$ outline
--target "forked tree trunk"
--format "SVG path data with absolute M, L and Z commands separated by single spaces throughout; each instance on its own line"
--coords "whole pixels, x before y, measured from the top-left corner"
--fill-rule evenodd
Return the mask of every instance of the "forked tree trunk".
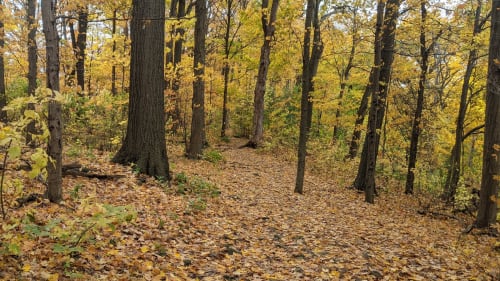
M 50 134 L 47 150 L 48 155 L 51 159 L 47 165 L 47 170 L 48 174 L 46 196 L 52 202 L 60 202 L 62 199 L 62 119 L 61 105 L 57 100 L 53 99 L 48 103 L 48 126 Z M 43 27 L 46 43 L 46 54 L 47 88 L 51 89 L 53 98 L 60 89 L 59 84 L 59 39 L 56 26 L 56 15 L 55 15 L 57 0 L 42 0 L 41 4 Z
M 205 87 L 204 77 L 205 69 L 205 55 L 206 49 L 205 42 L 205 38 L 207 27 L 207 10 L 206 1 L 196 1 L 195 6 L 196 21 L 194 35 L 195 39 L 194 52 L 194 74 L 195 78 L 193 82 L 192 116 L 190 141 L 186 156 L 191 159 L 197 159 L 201 157 L 204 143 L 205 125 L 204 95 Z
M 479 208 L 476 221 L 476 226 L 481 228 L 493 225 L 497 219 L 497 213 L 499 202 L 498 195 L 500 183 L 500 0 L 492 0 L 492 7 L 488 68 L 485 121 L 486 119 L 483 153 L 483 162 L 482 177 Z
M 365 140 L 365 144 L 368 139 L 374 137 L 369 141 L 371 148 L 364 144 L 357 175 L 353 186 L 360 190 L 365 190 L 366 199 L 374 196 L 369 196 L 368 193 L 375 193 L 374 179 L 375 173 L 375 169 L 380 140 L 380 130 L 382 126 L 385 114 L 386 101 L 388 93 L 390 81 L 392 65 L 394 58 L 395 35 L 397 22 L 399 15 L 400 0 L 388 0 L 385 6 L 385 11 L 383 19 L 383 25 L 381 39 L 381 60 L 380 71 L 378 79 L 374 79 L 375 82 L 373 91 L 376 92 L 378 86 L 377 102 L 372 100 L 371 106 L 376 106 L 376 116 L 372 116 L 372 122 L 375 122 L 375 129 L 367 133 Z M 373 184 L 373 190 L 368 192 L 365 188 L 368 183 Z M 370 119 L 368 127 L 370 128 Z
M 320 0 L 308 0 L 306 13 L 303 56 L 302 92 L 301 103 L 301 115 L 299 139 L 298 154 L 298 161 L 295 187 L 294 192 L 301 194 L 303 193 L 303 186 L 305 170 L 305 163 L 307 148 L 307 142 L 311 126 L 313 105 L 311 95 L 314 90 L 314 85 L 313 80 L 317 72 L 317 70 L 323 49 L 321 38 L 319 18 L 319 8 Z M 310 40 L 312 28 L 314 30 L 313 37 L 313 44 L 312 49 Z
M 162 19 L 165 15 L 165 1 L 161 0 L 144 1 L 140 0 L 133 0 L 131 31 L 131 53 L 129 106 L 127 132 L 121 148 L 115 156 L 112 161 L 123 164 L 134 163 L 140 172 L 166 180 L 170 179 L 165 137 L 164 96 L 164 50 L 165 26 L 163 20 L 149 20 L 153 19 Z
M 367 133 L 365 142 L 366 152 L 366 165 L 364 168 L 365 178 L 363 182 L 365 194 L 365 202 L 374 203 L 375 187 L 375 173 L 376 161 L 377 117 L 380 104 L 380 83 L 375 83 L 372 90 Z M 381 33 L 383 21 L 384 1 L 379 0 L 377 11 L 377 16 L 375 36 L 375 43 L 374 65 L 376 68 L 374 72 L 373 81 L 380 81 L 380 68 L 382 63 L 381 52 Z
M 254 93 L 253 131 L 253 133 L 249 141 L 245 146 L 255 148 L 262 144 L 263 139 L 264 107 L 264 98 L 266 86 L 267 75 L 270 62 L 271 42 L 275 32 L 275 25 L 279 4 L 279 0 L 271 0 L 272 2 L 271 10 L 269 12 L 269 0 L 262 0 L 262 14 L 261 18 L 263 30 L 264 40 L 263 44 L 261 48 L 260 59 L 257 80 Z

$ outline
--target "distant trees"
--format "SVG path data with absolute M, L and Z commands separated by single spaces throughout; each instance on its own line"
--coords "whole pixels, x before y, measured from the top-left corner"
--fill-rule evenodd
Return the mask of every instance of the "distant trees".
M 191 159 L 197 159 L 201 157 L 204 143 L 205 129 L 205 106 L 204 102 L 205 94 L 205 81 L 204 81 L 206 48 L 205 45 L 205 39 L 207 28 L 207 3 L 203 0 L 197 0 L 195 4 L 195 9 L 196 19 L 194 35 L 194 58 L 193 63 L 194 75 L 193 88 L 191 132 L 189 146 L 187 150 L 187 157 Z
M 144 1 L 140 0 L 133 0 L 131 31 L 132 47 L 131 52 L 130 85 L 129 106 L 127 132 L 121 148 L 113 158 L 114 162 L 125 164 L 134 163 L 140 172 L 163 179 L 170 179 L 165 137 L 164 96 L 164 63 L 165 25 L 163 19 L 165 15 L 165 1 L 159 0 Z
M 225 5 L 223 14 L 224 32 L 223 38 L 224 46 L 223 54 L 224 52 L 223 81 L 223 94 L 221 131 L 220 135 L 222 138 L 226 137 L 226 132 L 229 127 L 229 89 L 231 66 L 230 60 L 235 52 L 234 47 L 236 39 L 236 36 L 242 24 L 241 21 L 237 21 L 237 12 L 243 8 L 246 4 L 245 1 L 225 0 Z
M 37 71 L 37 42 L 39 55 L 47 55 L 47 64 L 40 73 L 55 96 L 59 92 L 67 95 L 79 110 L 64 110 L 63 114 L 72 118 L 66 128 L 80 133 L 89 120 L 93 123 L 87 134 L 93 134 L 95 127 L 107 128 L 115 126 L 114 132 L 97 137 L 100 148 L 122 144 L 113 160 L 120 163 L 135 163 L 142 172 L 155 176 L 169 178 L 164 126 L 172 126 L 168 133 L 177 137 L 182 125 L 187 158 L 200 159 L 208 135 L 249 137 L 246 146 L 262 147 L 264 128 L 269 129 L 266 147 L 287 149 L 297 147 L 297 174 L 295 192 L 303 193 L 306 151 L 318 160 L 314 169 L 330 169 L 343 156 L 356 158 L 359 144 L 363 147 L 354 186 L 365 193 L 365 200 L 373 203 L 375 192 L 375 172 L 401 181 L 407 175 L 406 193 L 419 192 L 424 187 L 445 185 L 442 196 L 450 203 L 477 184 L 482 158 L 482 130 L 488 130 L 486 144 L 493 148 L 484 155 L 495 154 L 496 146 L 491 134 L 495 99 L 489 94 L 487 102 L 488 113 L 484 115 L 485 101 L 480 99 L 486 88 L 486 32 L 482 32 L 489 23 L 490 16 L 482 0 L 451 4 L 445 12 L 441 2 L 417 1 L 405 2 L 405 12 L 399 18 L 400 0 L 379 1 L 375 15 L 372 2 L 363 0 L 345 1 L 337 5 L 330 1 L 311 0 L 306 2 L 269 0 L 257 1 L 198 1 L 172 0 L 166 16 L 164 4 L 151 1 L 134 1 L 133 16 L 128 1 L 105 2 L 90 0 L 77 3 L 58 2 L 57 30 L 52 15 L 56 1 L 44 1 L 44 28 L 47 44 L 36 38 L 36 1 L 15 2 L 0 0 L 4 15 L 0 20 L 9 29 L 0 33 L 0 46 L 5 33 L 5 43 L 0 54 L 4 59 L 4 70 L 0 59 L 0 107 L 15 97 L 35 94 Z M 53 99 L 50 106 L 51 154 L 58 160 L 57 149 L 63 145 L 60 136 L 61 121 L 57 115 L 61 109 Z M 125 108 L 129 80 L 130 86 L 128 124 L 119 109 Z M 104 126 L 91 116 L 111 112 Z M 132 19 L 133 41 L 129 42 L 129 19 Z M 64 77 L 58 75 L 58 50 Z M 496 87 L 494 78 L 489 78 L 489 93 Z M 490 216 L 490 209 L 482 209 L 481 218 Z M 51 175 L 58 174 L 58 167 L 48 167 Z M 51 187 L 57 186 L 57 177 L 50 177 Z M 354 133 L 351 140 L 342 133 L 348 130 Z M 167 112 L 164 107 L 164 95 L 169 98 Z M 51 192 L 51 200 L 57 201 L 59 194 Z M 484 159 L 486 166 L 492 167 L 492 160 Z M 130 79 L 125 78 L 130 61 Z M 365 47 L 372 44 L 374 48 L 368 53 Z M 490 198 L 497 191 L 486 191 Z M 483 126 L 483 116 L 490 120 Z M 307 141 L 315 144 L 307 149 Z M 229 131 L 229 113 L 232 121 Z M 486 190 L 492 185 L 484 183 Z
M 46 72 L 47 77 L 46 82 L 47 88 L 51 90 L 52 94 L 52 98 L 49 102 L 48 109 L 48 126 L 50 134 L 47 150 L 47 154 L 51 159 L 47 164 L 47 170 L 48 174 L 46 195 L 51 202 L 60 202 L 62 199 L 62 140 L 62 107 L 59 101 L 54 99 L 60 90 L 59 73 L 59 38 L 56 26 L 56 12 L 57 0 L 42 0 L 41 5 L 43 27 L 43 31 L 45 35 L 46 47 Z
M 166 62 L 169 73 L 167 76 L 166 87 L 172 91 L 170 98 L 174 102 L 173 109 L 169 110 L 169 115 L 172 119 L 172 131 L 177 132 L 178 128 L 185 126 L 181 117 L 180 100 L 180 95 L 179 91 L 180 87 L 180 65 L 182 58 L 185 30 L 180 21 L 184 18 L 186 14 L 190 12 L 192 6 L 190 5 L 186 7 L 186 0 L 173 0 L 170 5 L 169 17 L 173 19 L 178 19 L 175 23 L 171 25 L 170 33 L 170 37 L 167 42 L 167 46 L 169 49 L 166 56 Z
M 479 210 L 477 215 L 476 224 L 477 227 L 486 227 L 495 223 L 497 218 L 497 210 L 500 202 L 498 195 L 500 184 L 500 0 L 493 0 L 492 2 L 488 68 L 485 119 L 485 130 L 483 152 L 483 163 Z
M 418 83 L 416 107 L 414 113 L 411 132 L 407 174 L 405 188 L 405 194 L 413 194 L 415 175 L 415 170 L 417 158 L 419 138 L 422 130 L 422 117 L 424 106 L 424 95 L 426 88 L 427 79 L 429 68 L 429 61 L 437 39 L 442 35 L 443 30 L 438 30 L 435 36 L 429 40 L 427 33 L 428 26 L 427 4 L 427 0 L 421 0 L 420 3 L 421 20 L 420 35 L 419 34 L 420 55 L 419 59 L 420 73 Z

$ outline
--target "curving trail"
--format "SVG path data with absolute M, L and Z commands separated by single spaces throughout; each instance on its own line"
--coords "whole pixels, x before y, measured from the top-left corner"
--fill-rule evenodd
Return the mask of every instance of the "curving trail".
M 332 180 L 343 175 L 330 175 L 329 181 L 306 172 L 305 195 L 293 194 L 296 165 L 249 148 L 237 149 L 245 140 L 234 140 L 217 148 L 223 155 L 226 161 L 216 164 L 205 161 L 189 161 L 182 156 L 182 149 L 169 151 L 174 175 L 183 172 L 191 179 L 199 178 L 216 184 L 221 193 L 218 197 L 201 200 L 194 194 L 180 195 L 175 192 L 180 186 L 166 187 L 151 179 L 145 178 L 138 180 L 129 168 L 110 164 L 105 154 L 87 165 L 108 173 L 127 174 L 126 178 L 115 181 L 66 177 L 64 183 L 66 195 L 74 186 L 81 186 L 78 200 L 66 197 L 68 207 L 48 206 L 43 201 L 28 208 L 36 211 L 37 223 L 42 224 L 45 218 L 63 217 L 62 222 L 80 219 L 102 210 L 98 204 L 133 205 L 138 215 L 134 222 L 117 225 L 115 229 L 90 230 L 79 245 L 85 250 L 75 257 L 54 253 L 53 247 L 56 242 L 47 237 L 29 240 L 23 235 L 22 254 L 16 257 L 0 256 L 0 280 L 73 280 L 78 277 L 89 280 L 500 280 L 500 253 L 493 248 L 499 239 L 480 235 L 461 235 L 462 225 L 456 220 L 422 216 L 417 213 L 418 205 L 413 198 L 391 192 L 383 192 L 374 205 L 364 203 L 362 195 L 335 184 Z M 22 218 L 29 209 L 9 210 L 12 217 Z
M 237 149 L 238 143 L 222 148 L 226 163 L 213 167 L 206 163 L 179 165 L 179 170 L 189 170 L 218 184 L 222 192 L 221 198 L 211 204 L 205 217 L 191 227 L 209 230 L 212 234 L 206 236 L 214 238 L 213 243 L 200 243 L 200 252 L 220 252 L 225 246 L 234 248 L 235 253 L 214 259 L 197 256 L 197 251 L 187 247 L 183 250 L 193 255 L 195 260 L 203 264 L 202 272 L 212 272 L 215 279 L 221 278 L 218 269 L 224 268 L 226 279 L 243 280 L 328 280 L 466 280 L 476 278 L 487 280 L 499 277 L 500 255 L 487 255 L 487 247 L 491 247 L 492 239 L 483 237 L 461 236 L 460 232 L 463 228 L 457 221 L 434 219 L 417 214 L 414 202 L 402 195 L 396 196 L 382 195 L 375 205 L 365 204 L 361 195 L 311 175 L 306 176 L 305 195 L 293 194 L 295 175 L 295 163 L 288 163 L 250 149 Z M 408 202 L 390 202 L 395 200 Z

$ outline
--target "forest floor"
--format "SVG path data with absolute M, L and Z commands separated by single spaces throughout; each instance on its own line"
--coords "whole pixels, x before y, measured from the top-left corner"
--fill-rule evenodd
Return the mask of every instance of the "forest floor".
M 500 280 L 500 244 L 498 238 L 480 234 L 474 229 L 471 234 L 461 234 L 471 220 L 459 221 L 451 215 L 419 214 L 421 207 L 415 198 L 403 195 L 399 192 L 382 192 L 373 205 L 363 202 L 363 195 L 339 185 L 335 178 L 347 176 L 332 174 L 328 177 L 306 173 L 305 195 L 294 194 L 295 163 L 258 150 L 237 148 L 245 142 L 241 138 L 216 147 L 225 159 L 217 163 L 184 159 L 181 148 L 169 150 L 174 179 L 171 186 L 133 173 L 133 169 L 109 163 L 109 155 L 96 154 L 78 158 L 88 169 L 104 174 L 125 175 L 121 178 L 102 179 L 68 176 L 64 178 L 64 202 L 60 206 L 41 199 L 19 206 L 15 204 L 16 190 L 7 189 L 5 199 L 7 219 L 2 220 L 0 258 L 0 280 L 74 280 L 79 278 L 89 280 Z M 43 191 L 43 186 L 34 184 L 34 180 L 24 180 L 24 194 Z M 12 178 L 23 171 L 8 171 Z

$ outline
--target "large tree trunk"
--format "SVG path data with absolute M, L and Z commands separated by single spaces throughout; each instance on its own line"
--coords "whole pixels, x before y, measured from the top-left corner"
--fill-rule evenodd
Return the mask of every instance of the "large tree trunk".
M 52 161 L 48 161 L 47 168 L 48 174 L 46 196 L 52 202 L 60 202 L 62 199 L 62 115 L 61 103 L 54 99 L 49 102 L 48 109 L 48 126 L 50 134 L 47 152 Z M 47 88 L 51 89 L 53 99 L 59 90 L 59 39 L 56 26 L 56 15 L 55 15 L 57 0 L 42 0 L 41 5 L 43 26 L 46 42 L 46 54 Z
M 131 59 L 129 107 L 127 133 L 121 148 L 112 161 L 123 164 L 134 163 L 140 172 L 163 179 L 170 179 L 165 137 L 164 97 L 163 93 L 164 87 L 164 50 L 165 26 L 163 20 L 149 20 L 165 18 L 165 1 L 159 0 L 144 1 L 140 0 L 133 0 L 131 31 Z
M 410 142 L 410 146 L 407 175 L 406 179 L 405 192 L 407 194 L 412 194 L 413 191 L 415 175 L 414 170 L 416 165 L 418 149 L 418 142 L 421 130 L 421 120 L 424 102 L 424 94 L 428 68 L 428 61 L 430 52 L 433 45 L 432 42 L 430 47 L 427 47 L 426 38 L 426 21 L 427 15 L 426 4 L 426 0 L 421 0 L 421 15 L 420 38 L 420 51 L 421 61 L 420 65 L 421 71 L 419 79 L 419 86 L 417 96 L 417 102 L 412 125 L 412 129 Z
M 194 65 L 194 74 L 195 78 L 193 84 L 192 114 L 191 131 L 189 147 L 187 151 L 187 157 L 191 159 L 197 159 L 201 157 L 204 142 L 205 124 L 204 98 L 205 84 L 204 80 L 205 66 L 205 54 L 206 50 L 205 41 L 205 36 L 207 28 L 207 12 L 206 1 L 201 1 L 197 0 L 195 6 L 196 21 L 195 26 Z
M 272 4 L 270 14 L 268 10 L 269 4 L 269 0 L 262 0 L 262 15 L 261 19 L 264 32 L 264 41 L 261 49 L 260 60 L 257 79 L 254 94 L 253 130 L 252 136 L 246 146 L 255 148 L 261 145 L 263 138 L 264 103 L 264 98 L 266 86 L 267 75 L 270 62 L 271 42 L 275 32 L 275 25 L 279 4 L 279 0 L 272 0 Z
M 319 18 L 319 8 L 320 0 L 308 0 L 306 13 L 303 56 L 302 92 L 301 103 L 301 115 L 299 139 L 298 154 L 298 160 L 296 182 L 294 192 L 301 194 L 303 193 L 303 186 L 305 170 L 305 161 L 307 149 L 307 142 L 311 126 L 313 105 L 311 95 L 314 90 L 314 86 L 313 79 L 316 75 L 319 62 L 323 49 L 321 38 Z M 312 27 L 314 30 L 312 51 L 310 45 L 311 29 Z
M 0 121 L 5 122 L 7 121 L 7 115 L 5 111 L 2 109 L 6 106 L 7 102 L 6 93 L 5 79 L 5 75 L 4 56 L 3 57 L 4 49 L 4 35 L 5 37 L 3 19 L 0 19 Z M 4 14 L 3 13 L 3 1 L 0 0 L 0 13 Z
M 36 0 L 27 0 L 27 22 L 29 30 L 28 37 L 28 94 L 34 97 L 37 86 L 37 55 L 36 32 L 36 27 L 35 23 L 36 13 Z M 36 133 L 35 121 L 31 121 L 27 126 L 26 144 L 33 146 L 35 145 L 32 140 L 32 135 Z M 28 110 L 34 110 L 35 106 L 32 102 L 27 105 Z
M 374 79 L 375 82 L 373 92 L 377 92 L 377 100 L 371 102 L 371 106 L 375 106 L 375 109 L 369 109 L 372 117 L 370 125 L 370 118 L 368 127 L 375 125 L 375 127 L 371 127 L 371 132 L 366 132 L 365 143 L 370 138 L 369 145 L 364 145 L 360 163 L 354 185 L 359 190 L 365 190 L 365 194 L 371 193 L 375 194 L 375 184 L 374 173 L 377 159 L 380 139 L 379 132 L 382 126 L 385 113 L 386 98 L 387 98 L 390 81 L 392 65 L 394 58 L 395 35 L 397 22 L 399 15 L 400 0 L 389 0 L 385 6 L 385 13 L 383 19 L 383 24 L 381 40 L 381 64 L 378 79 Z M 366 190 L 367 183 L 373 186 L 373 191 Z M 366 195 L 367 199 L 374 196 Z
M 483 161 L 482 178 L 480 196 L 480 202 L 476 222 L 476 227 L 487 227 L 495 223 L 497 218 L 497 211 L 499 203 L 498 194 L 500 183 L 500 0 L 492 0 L 492 7 L 490 39 L 488 69 L 485 120 L 486 118 L 483 154 Z
M 455 134 L 455 142 L 451 152 L 447 177 L 442 198 L 448 202 L 453 203 L 456 192 L 460 176 L 463 137 L 465 120 L 468 102 L 467 102 L 469 90 L 470 80 L 478 58 L 478 51 L 475 47 L 470 50 L 465 74 L 464 75 L 461 92 L 460 105 L 457 120 Z M 478 0 L 478 4 L 476 8 L 473 28 L 472 41 L 471 43 L 474 47 L 476 37 L 481 31 L 481 23 L 480 25 L 481 18 L 482 0 Z

